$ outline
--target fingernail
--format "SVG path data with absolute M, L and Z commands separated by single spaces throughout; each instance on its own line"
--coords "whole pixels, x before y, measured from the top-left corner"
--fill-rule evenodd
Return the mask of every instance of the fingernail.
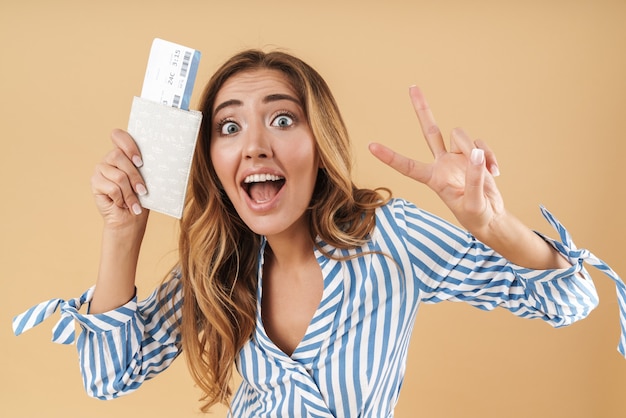
M 136 186 L 136 190 L 139 195 L 142 196 L 146 195 L 147 194 L 147 190 L 143 184 L 139 183 Z
M 139 156 L 136 155 L 132 157 L 132 160 L 135 166 L 137 167 L 141 167 L 143 165 L 143 161 L 142 160 Z
M 500 173 L 499 169 L 497 165 L 493 164 L 490 168 L 490 173 L 491 171 L 492 176 L 496 177 L 500 175 Z
M 474 165 L 479 165 L 483 163 L 484 161 L 484 153 L 483 149 L 475 148 L 471 151 L 470 160 Z
M 141 207 L 138 203 L 134 203 L 132 207 L 132 210 L 135 215 L 138 215 L 142 213 L 142 211 Z

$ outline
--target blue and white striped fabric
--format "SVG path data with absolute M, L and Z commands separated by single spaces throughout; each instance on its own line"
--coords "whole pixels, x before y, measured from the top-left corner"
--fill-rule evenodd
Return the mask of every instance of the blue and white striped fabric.
M 82 332 L 76 342 L 79 352 L 83 383 L 89 395 L 101 399 L 111 399 L 131 392 L 138 388 L 144 380 L 149 379 L 167 368 L 180 352 L 180 334 L 178 325 L 182 300 L 182 294 L 177 276 L 173 278 L 151 294 L 146 300 L 138 303 L 136 297 L 121 307 L 111 312 L 99 314 L 82 314 L 78 312 L 84 304 L 91 301 L 95 287 L 91 288 L 78 298 L 65 301 L 57 299 L 42 303 L 15 317 L 13 321 L 13 330 L 16 335 L 21 334 L 44 320 L 60 307 L 61 317 L 53 331 L 53 342 L 71 345 L 74 341 L 75 324 L 79 323 Z
M 626 292 L 620 278 L 602 262 L 586 250 L 577 250 L 563 227 L 542 207 L 543 214 L 559 233 L 562 242 L 548 240 L 573 264 L 569 269 L 541 271 L 530 270 L 511 264 L 467 233 L 405 201 L 397 199 L 378 210 L 376 228 L 370 241 L 359 249 L 340 250 L 318 242 L 333 258 L 314 251 L 323 273 L 324 285 L 322 300 L 303 339 L 291 356 L 286 355 L 269 339 L 263 327 L 260 310 L 263 286 L 262 272 L 264 245 L 260 248 L 257 326 L 252 337 L 240 352 L 236 365 L 244 380 L 232 400 L 232 417 L 300 416 L 305 417 L 392 417 L 403 379 L 409 342 L 418 305 L 446 300 L 467 302 L 481 309 L 490 310 L 500 306 L 521 317 L 540 318 L 556 327 L 568 325 L 587 316 L 599 301 L 594 286 L 582 265 L 585 260 L 608 274 L 618 286 L 622 331 L 619 351 L 624 354 Z M 53 300 L 39 305 L 14 319 L 14 328 L 17 334 L 36 325 L 60 305 L 62 317 L 55 335 L 64 335 L 57 342 L 70 342 L 68 318 L 77 320 L 83 328 L 78 344 L 85 385 L 91 396 L 108 399 L 133 391 L 144 381 L 166 368 L 180 352 L 180 336 L 177 326 L 180 316 L 181 293 L 177 275 L 139 305 L 136 300 L 110 313 L 95 315 L 79 315 L 77 309 L 90 299 L 88 291 L 78 302 Z

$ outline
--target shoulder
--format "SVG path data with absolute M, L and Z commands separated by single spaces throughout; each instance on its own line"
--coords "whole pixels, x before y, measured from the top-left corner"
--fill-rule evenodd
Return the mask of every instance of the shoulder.
M 392 198 L 383 205 L 376 209 L 376 224 L 374 230 L 374 239 L 383 237 L 396 236 L 400 237 L 405 235 L 408 223 L 411 223 L 411 218 L 415 217 L 419 210 L 416 205 L 402 198 Z
M 379 220 L 389 224 L 405 223 L 407 216 L 414 216 L 422 211 L 413 203 L 401 198 L 392 198 L 385 204 L 380 207 L 376 210 L 377 225 L 379 225 Z
M 432 234 L 448 234 L 465 236 L 468 233 L 448 221 L 428 211 L 422 209 L 413 203 L 401 198 L 394 198 L 389 200 L 386 204 L 377 209 L 376 216 L 376 227 L 377 233 L 381 233 L 386 235 L 391 234 L 402 237 L 406 237 L 410 236 L 415 237 Z

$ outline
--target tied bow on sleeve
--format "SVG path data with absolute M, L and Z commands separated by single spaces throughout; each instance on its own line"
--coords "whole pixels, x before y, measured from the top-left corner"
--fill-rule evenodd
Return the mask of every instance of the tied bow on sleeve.
M 604 262 L 589 251 L 585 249 L 577 249 L 570 235 L 565 228 L 545 207 L 541 206 L 542 214 L 559 234 L 562 243 L 554 241 L 555 246 L 572 261 L 583 261 L 596 268 L 606 274 L 609 278 L 615 282 L 620 318 L 620 323 L 621 333 L 617 350 L 626 358 L 626 286 L 617 273 Z
M 66 301 L 62 299 L 53 299 L 46 301 L 34 306 L 23 313 L 14 317 L 12 323 L 14 334 L 17 336 L 41 323 L 60 308 L 61 312 L 61 317 L 53 329 L 52 334 L 52 341 L 61 344 L 73 344 L 75 340 L 75 321 L 74 319 L 82 305 L 91 300 L 95 287 L 92 287 L 83 294 L 80 298 L 76 298 Z

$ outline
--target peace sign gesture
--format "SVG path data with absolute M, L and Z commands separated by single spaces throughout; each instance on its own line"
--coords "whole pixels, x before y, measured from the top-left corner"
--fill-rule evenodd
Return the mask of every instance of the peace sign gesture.
M 472 140 L 460 127 L 451 131 L 449 150 L 445 146 L 442 134 L 435 121 L 430 108 L 421 91 L 415 86 L 410 88 L 409 92 L 413 106 L 421 126 L 423 134 L 434 157 L 433 163 L 426 163 L 411 159 L 397 153 L 384 145 L 373 143 L 369 146 L 370 152 L 379 159 L 399 172 L 426 185 L 436 192 L 463 226 L 476 236 L 488 236 L 490 226 L 498 216 L 504 213 L 504 203 L 493 178 L 499 174 L 497 162 L 494 153 L 481 140 Z

